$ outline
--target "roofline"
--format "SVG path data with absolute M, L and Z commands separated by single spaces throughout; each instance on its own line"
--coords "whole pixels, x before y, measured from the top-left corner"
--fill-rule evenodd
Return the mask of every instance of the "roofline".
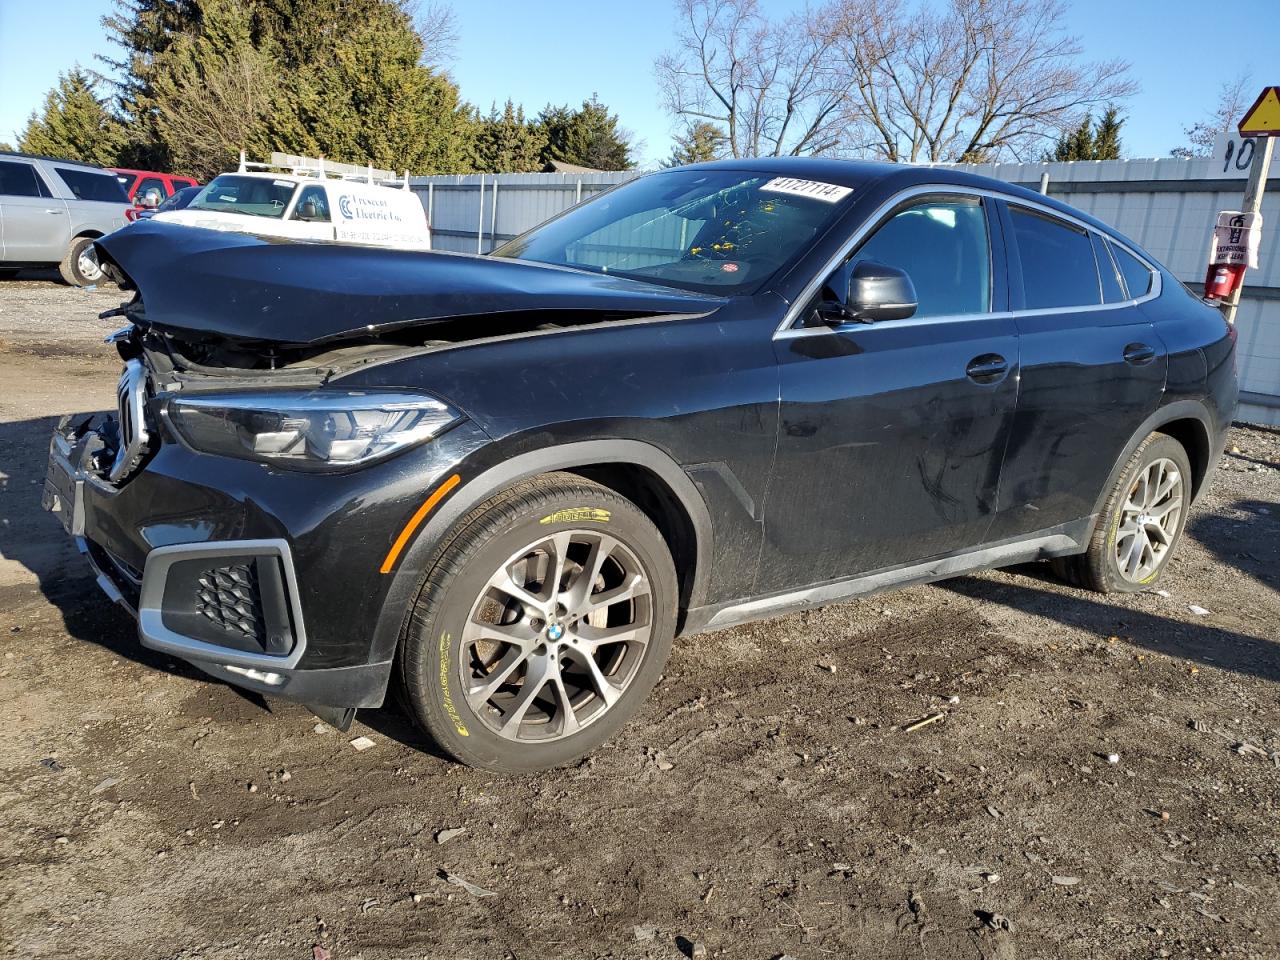
M 0 151 L 0 157 L 16 157 L 28 159 L 37 159 L 56 163 L 67 164 L 100 170 L 108 169 L 94 163 L 49 156 L 18 151 Z

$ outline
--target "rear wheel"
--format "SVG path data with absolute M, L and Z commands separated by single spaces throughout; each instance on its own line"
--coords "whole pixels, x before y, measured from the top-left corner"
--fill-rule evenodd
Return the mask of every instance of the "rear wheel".
M 93 246 L 94 238 L 88 237 L 80 237 L 73 240 L 64 259 L 59 266 L 59 272 L 66 283 L 81 287 L 93 285 L 105 279 L 105 275 L 97 259 L 96 252 Z
M 488 501 L 461 522 L 458 533 L 438 558 L 415 602 L 401 647 L 398 669 L 404 699 L 412 714 L 443 749 L 468 765 L 506 772 L 537 771 L 571 762 L 599 746 L 633 715 L 658 679 L 672 644 L 677 598 L 674 565 L 660 532 L 636 505 L 606 488 L 569 474 L 552 474 L 521 483 Z
M 1159 580 L 1183 532 L 1191 498 L 1191 469 L 1184 447 L 1171 437 L 1158 433 L 1148 436 L 1133 453 L 1108 498 L 1088 550 L 1082 555 L 1054 560 L 1054 570 L 1069 584 L 1102 592 L 1138 592 L 1149 589 Z

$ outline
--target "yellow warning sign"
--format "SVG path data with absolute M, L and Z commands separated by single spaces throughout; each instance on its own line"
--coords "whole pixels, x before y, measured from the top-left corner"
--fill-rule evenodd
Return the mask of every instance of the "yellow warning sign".
M 1240 122 L 1238 128 L 1240 135 L 1245 137 L 1258 136 L 1280 136 L 1280 86 L 1272 86 L 1265 88 Z

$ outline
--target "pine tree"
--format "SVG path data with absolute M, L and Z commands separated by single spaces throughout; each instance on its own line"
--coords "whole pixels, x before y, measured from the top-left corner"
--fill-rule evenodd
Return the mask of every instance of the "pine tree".
M 526 120 L 522 107 L 517 107 L 509 99 L 500 114 L 494 105 L 488 116 L 478 121 L 475 139 L 475 157 L 476 169 L 485 172 L 536 172 L 542 165 L 541 155 L 545 144 L 541 131 Z
M 249 13 L 238 0 L 204 0 L 201 19 L 195 32 L 179 34 L 156 59 L 150 94 L 156 130 L 173 170 L 207 179 L 232 167 L 241 148 L 254 155 L 269 152 L 272 142 L 267 128 L 279 100 L 279 69 L 276 61 L 253 46 Z
M 124 78 L 119 85 L 119 108 L 135 134 L 130 154 L 138 165 L 161 168 L 192 152 L 177 133 L 183 126 L 175 110 L 175 91 L 199 89 L 200 79 L 221 78 L 221 87 L 201 102 L 246 103 L 249 116 L 223 119 L 211 133 L 223 147 L 230 136 L 243 136 L 245 149 L 328 156 L 334 159 L 426 173 L 466 170 L 472 160 L 472 109 L 460 102 L 457 87 L 441 72 L 426 65 L 427 52 L 403 0 L 118 0 L 117 11 L 102 22 L 123 55 L 107 63 Z
M 157 128 L 154 83 L 158 70 L 164 69 L 155 62 L 181 36 L 195 32 L 199 25 L 199 8 L 196 0 L 114 0 L 115 11 L 101 19 L 109 40 L 122 51 L 117 58 L 101 57 L 103 61 L 120 80 L 114 82 L 117 92 L 115 105 L 128 135 L 118 160 L 119 165 L 145 169 L 164 170 L 172 166 L 168 150 Z
M 125 135 L 122 125 L 109 111 L 104 100 L 97 96 L 93 79 L 78 66 L 59 77 L 58 85 L 47 94 L 42 111 L 32 113 L 17 145 L 22 151 L 104 165 L 116 164 Z
M 1121 158 L 1121 147 L 1120 132 L 1123 122 L 1117 107 L 1112 106 L 1107 108 L 1097 129 L 1094 139 L 1094 159 L 1101 160 L 1115 160 Z
M 536 124 L 548 143 L 542 154 L 543 161 L 556 160 L 601 170 L 625 170 L 634 167 L 630 154 L 630 136 L 619 128 L 617 119 L 594 94 L 589 100 L 585 100 L 579 110 L 571 110 L 568 106 L 555 107 L 548 105 L 539 116 Z
M 1086 116 L 1076 129 L 1061 134 L 1053 150 L 1043 155 L 1046 161 L 1104 160 L 1120 159 L 1120 131 L 1123 121 L 1117 108 L 1113 106 L 1106 110 L 1101 121 L 1095 129 L 1091 116 Z
M 722 130 L 714 124 L 706 121 L 698 121 L 688 125 L 683 133 L 676 136 L 672 153 L 663 166 L 670 167 L 712 161 L 724 155 L 726 138 Z

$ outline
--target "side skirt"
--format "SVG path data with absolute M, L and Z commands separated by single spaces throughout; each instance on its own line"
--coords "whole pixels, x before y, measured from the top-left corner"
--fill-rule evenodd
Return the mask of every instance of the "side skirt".
M 894 567 L 757 598 L 695 608 L 688 611 L 683 636 L 715 630 L 907 586 L 937 581 L 977 571 L 1083 552 L 1094 517 L 1090 516 L 1022 537 L 987 545 L 979 549 L 952 553 L 920 563 Z

